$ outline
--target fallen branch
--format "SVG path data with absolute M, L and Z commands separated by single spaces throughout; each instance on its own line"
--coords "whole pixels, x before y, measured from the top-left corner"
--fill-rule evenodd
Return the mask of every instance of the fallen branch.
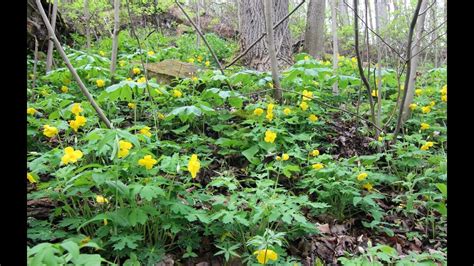
M 91 95 L 74 68 L 71 64 L 61 45 L 56 36 L 41 4 L 41 0 L 36 0 L 36 4 L 51 37 L 55 45 L 57 50 L 60 54 L 64 61 L 67 67 L 78 84 L 80 89 L 87 99 L 91 104 L 97 113 L 100 119 L 105 123 L 107 127 L 111 129 L 113 126 L 107 118 L 101 109 L 97 104 Z

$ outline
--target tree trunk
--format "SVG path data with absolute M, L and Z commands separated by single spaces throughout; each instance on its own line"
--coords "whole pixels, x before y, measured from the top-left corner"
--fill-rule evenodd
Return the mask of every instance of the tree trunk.
M 334 1 L 331 1 L 331 25 L 332 29 L 333 47 L 333 70 L 336 75 L 337 75 L 338 63 L 338 56 L 339 56 L 338 51 L 338 47 L 337 26 L 337 18 L 336 5 L 336 1 L 332 0 Z M 337 78 L 335 82 L 333 85 L 333 94 L 336 95 L 339 93 L 338 88 L 338 83 Z
M 339 2 L 339 11 L 342 24 L 342 26 L 350 25 L 350 16 L 349 14 L 347 5 L 344 2 L 344 0 L 338 0 Z M 331 2 L 333 1 L 337 1 L 335 0 L 331 0 Z
M 304 47 L 304 51 L 306 52 L 315 58 L 321 59 L 323 55 L 324 51 L 324 39 L 325 5 L 326 0 L 310 0 L 308 7 L 307 14 L 307 20 L 306 25 Z
M 276 101 L 281 102 L 282 94 L 279 80 L 278 71 L 274 39 L 272 17 L 272 10 L 273 12 L 272 4 L 272 0 L 264 0 L 265 22 L 265 28 L 266 26 L 268 48 L 270 59 L 272 76 L 274 88 L 274 97 Z
M 380 39 L 376 38 L 377 56 L 377 64 L 376 69 L 377 67 L 376 79 L 377 101 L 376 126 L 381 127 L 381 116 L 382 94 L 381 90 L 382 84 L 381 75 L 381 71 L 382 65 L 381 67 L 382 55 L 382 48 L 383 44 L 381 43 Z M 380 0 L 375 0 L 375 18 L 376 30 L 377 34 L 380 34 L 381 22 L 382 19 L 381 14 L 384 7 L 384 3 Z M 376 133 L 376 138 L 379 138 L 380 132 L 377 128 Z
M 118 37 L 120 29 L 120 0 L 114 0 L 114 25 L 113 34 L 112 39 L 113 37 L 112 53 L 110 71 L 111 77 L 113 80 L 115 74 L 117 58 L 118 46 Z
M 413 102 L 415 86 L 416 78 L 416 72 L 418 64 L 419 58 L 418 52 L 419 52 L 421 44 L 421 39 L 423 32 L 425 19 L 427 12 L 425 12 L 419 15 L 418 21 L 416 25 L 416 35 L 413 48 L 412 54 L 414 55 L 411 61 L 411 65 L 408 84 L 407 93 L 407 97 L 404 103 L 402 119 L 404 123 L 407 120 L 410 113 L 409 105 Z M 420 10 L 425 11 L 427 7 L 428 0 L 424 0 L 421 4 Z
M 52 70 L 51 69 L 53 58 L 53 52 L 54 44 L 52 40 L 51 39 L 48 43 L 48 47 L 46 65 L 46 73 L 47 73 Z M 54 31 L 56 28 L 56 20 L 58 4 L 58 0 L 55 0 L 53 6 L 51 20 L 51 24 Z M 52 37 L 50 36 L 49 36 L 50 38 Z
M 249 46 L 265 32 L 265 27 L 264 8 L 263 1 L 247 0 L 240 0 L 240 16 L 241 32 L 239 37 L 240 41 L 241 52 L 245 51 Z M 252 68 L 262 71 L 270 68 L 268 57 L 268 43 L 266 40 L 262 40 L 253 47 L 242 59 L 244 64 Z M 285 20 L 274 32 L 274 40 L 280 47 L 276 54 L 280 66 L 286 65 L 286 61 L 291 61 L 291 51 L 290 33 L 288 27 L 288 20 Z M 273 25 L 280 20 L 288 14 L 289 3 L 288 0 L 280 0 L 272 2 L 273 12 L 272 25 Z
M 88 6 L 89 1 L 88 0 L 84 0 L 84 8 L 85 22 L 86 40 L 87 49 L 89 50 L 91 46 L 91 36 L 89 22 L 90 22 L 89 5 Z
M 195 0 L 196 8 L 196 24 L 199 30 L 201 30 L 200 17 L 200 0 Z M 200 45 L 200 38 L 198 34 L 196 37 L 197 43 L 196 42 L 198 49 Z

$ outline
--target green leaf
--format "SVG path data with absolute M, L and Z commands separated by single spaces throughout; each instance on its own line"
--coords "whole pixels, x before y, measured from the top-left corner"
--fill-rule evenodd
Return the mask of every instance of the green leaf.
M 254 164 L 258 164 L 259 162 L 259 160 L 253 156 L 255 156 L 259 150 L 259 146 L 257 145 L 255 145 L 242 152 L 242 154 L 246 157 L 248 161 Z
M 239 108 L 240 109 L 243 105 L 243 100 L 241 98 L 237 97 L 230 97 L 228 100 L 229 104 L 233 107 L 235 108 Z
M 445 184 L 441 183 L 437 183 L 435 184 L 438 189 L 442 194 L 444 198 L 447 198 L 447 186 Z
M 145 224 L 148 219 L 148 217 L 146 213 L 142 210 L 139 208 L 136 208 L 132 209 L 129 215 L 129 221 L 132 226 L 134 226 L 138 223 L 139 224 Z

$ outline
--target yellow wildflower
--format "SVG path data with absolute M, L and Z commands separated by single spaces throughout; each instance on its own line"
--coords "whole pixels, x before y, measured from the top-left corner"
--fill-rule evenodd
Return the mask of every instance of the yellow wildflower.
M 141 72 L 140 68 L 135 67 L 135 68 L 132 69 L 133 74 L 135 75 L 139 75 Z
M 313 92 L 305 90 L 302 92 L 303 96 L 303 101 L 310 100 L 311 100 L 313 96 Z
M 316 150 L 311 151 L 310 155 L 311 153 L 311 156 L 315 157 L 319 155 L 320 154 L 319 150 L 315 149 Z
M 27 173 L 27 178 L 30 183 L 37 183 L 37 181 L 33 176 L 31 173 Z
M 155 54 L 154 51 L 149 51 L 147 52 L 148 56 L 153 56 Z
M 198 80 L 199 79 L 195 76 L 193 76 L 192 79 L 193 82 L 197 82 Z
M 281 160 L 281 156 L 276 156 L 276 160 L 279 161 Z
M 200 54 L 197 58 L 198 63 L 199 62 L 202 62 L 203 58 Z
M 311 58 L 308 56 L 306 56 L 305 55 L 304 60 L 309 60 Z
M 62 158 L 61 159 L 61 163 L 66 165 L 70 163 L 74 163 L 78 161 L 79 159 L 83 157 L 83 153 L 79 150 L 74 150 L 74 148 L 72 147 L 66 147 L 64 150 L 64 154 Z
M 383 141 L 383 137 L 379 136 L 378 139 L 379 142 L 382 142 Z
M 129 154 L 129 150 L 133 147 L 133 144 L 129 142 L 121 140 L 119 142 L 119 147 L 118 158 L 122 158 L 127 156 Z
M 129 81 L 132 81 L 132 78 L 129 77 L 125 80 Z
M 416 109 L 417 108 L 417 104 L 413 103 L 409 105 L 410 110 L 412 111 Z
M 259 116 L 263 114 L 264 110 L 261 108 L 256 108 L 253 113 L 254 115 Z
M 173 97 L 178 98 L 182 97 L 182 92 L 180 90 L 174 89 L 172 92 Z
M 122 60 L 120 61 L 119 62 L 119 66 L 121 67 L 125 66 L 126 62 Z
M 144 83 L 148 80 L 144 77 L 142 77 L 138 79 L 137 82 L 138 83 Z
M 426 130 L 430 128 L 430 125 L 426 123 L 421 123 L 421 125 L 420 129 L 422 130 Z
M 316 115 L 312 114 L 309 116 L 309 120 L 312 122 L 315 122 L 319 119 L 318 118 Z
M 97 79 L 99 80 L 96 80 L 96 84 L 98 88 L 99 87 L 100 88 L 105 86 L 105 81 L 101 79 Z
M 146 126 L 142 128 L 139 132 L 139 133 L 144 135 L 148 137 L 151 137 L 152 135 L 150 131 L 150 127 Z
M 278 258 L 278 254 L 274 251 L 270 249 L 266 249 L 262 250 L 258 250 L 254 252 L 254 255 L 256 255 L 257 261 L 261 264 L 267 264 L 269 260 L 276 261 Z
M 373 188 L 373 187 L 371 183 L 367 183 L 363 185 L 363 188 L 367 190 L 367 191 L 371 191 Z
M 363 172 L 361 173 L 357 176 L 357 180 L 360 181 L 362 181 L 366 179 L 368 175 L 367 173 Z
M 32 108 L 27 108 L 27 114 L 32 115 L 33 115 L 38 111 L 36 109 Z
M 266 130 L 265 135 L 264 141 L 268 143 L 274 143 L 276 136 L 277 138 L 277 133 L 274 132 L 270 130 Z
M 372 90 L 371 96 L 372 95 L 374 97 L 378 97 L 378 90 Z
M 267 85 L 271 88 L 273 88 L 274 87 L 272 82 L 268 82 Z
M 267 113 L 266 118 L 269 120 L 267 121 L 272 121 L 273 117 L 273 112 L 274 104 L 270 103 L 267 106 Z
M 210 61 L 206 61 L 205 64 L 206 67 L 209 67 L 210 65 Z
M 416 89 L 415 92 L 416 96 L 420 96 L 423 92 L 422 89 Z
M 352 57 L 351 60 L 352 63 L 357 63 L 357 58 L 356 57 Z
M 291 109 L 289 108 L 285 108 L 283 111 L 283 112 L 285 115 L 289 115 L 291 113 Z
M 431 111 L 431 107 L 429 106 L 425 106 L 423 107 L 422 108 L 422 113 L 427 114 L 425 113 L 429 113 Z
M 82 111 L 83 113 L 83 109 L 82 109 L 80 104 L 78 103 L 74 103 L 71 108 L 71 112 L 75 115 L 79 115 Z
M 188 61 L 190 63 L 194 63 L 194 58 L 189 58 Z
M 108 203 L 109 202 L 108 199 L 100 195 L 97 195 L 96 198 L 96 202 L 100 204 Z
M 308 108 L 308 104 L 304 101 L 302 101 L 299 106 L 300 106 L 300 108 L 304 111 L 306 111 Z
M 191 174 L 192 178 L 195 178 L 200 169 L 200 162 L 196 154 L 192 154 L 191 158 L 188 163 L 188 170 Z
M 104 51 L 99 51 L 99 53 L 101 56 L 105 56 L 106 55 Z
M 283 153 L 285 154 L 282 154 L 282 160 L 285 161 L 289 159 L 289 155 L 287 153 Z
M 63 93 L 67 93 L 68 91 L 68 87 L 67 86 L 63 86 L 62 85 L 61 90 Z
M 430 104 L 431 108 L 432 107 L 436 104 L 435 101 L 431 101 Z
M 440 91 L 440 92 L 442 95 L 446 95 L 447 93 L 447 85 L 444 85 Z
M 447 95 L 443 95 L 442 94 L 441 99 L 443 102 L 447 102 Z
M 312 168 L 318 170 L 324 168 L 324 165 L 321 163 L 317 163 L 315 164 L 314 165 L 313 163 Z
M 128 107 L 131 109 L 135 109 L 136 108 L 136 104 L 134 103 L 128 103 Z
M 144 158 L 140 159 L 138 162 L 138 163 L 140 166 L 144 166 L 147 170 L 150 170 L 157 162 L 157 160 L 153 159 L 151 155 L 145 155 Z
M 78 122 L 75 120 L 70 120 L 69 123 L 70 127 L 76 132 L 77 132 L 80 126 Z
M 44 127 L 43 134 L 48 137 L 50 138 L 58 134 L 59 131 L 58 130 L 56 127 L 52 127 L 48 125 L 44 125 Z

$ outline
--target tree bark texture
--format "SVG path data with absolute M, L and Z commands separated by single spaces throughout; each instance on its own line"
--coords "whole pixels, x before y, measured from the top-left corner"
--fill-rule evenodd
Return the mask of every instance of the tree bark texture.
M 111 60 L 110 73 L 112 78 L 113 78 L 116 68 L 117 57 L 118 47 L 118 37 L 120 29 L 120 0 L 114 0 L 114 25 L 113 34 L 112 39 L 113 37 L 112 53 Z
M 338 74 L 337 73 L 338 65 L 338 58 L 339 54 L 338 49 L 337 25 L 336 1 L 334 0 L 332 1 L 331 2 L 331 26 L 333 42 L 333 67 L 334 73 Z M 333 94 L 336 95 L 339 93 L 338 88 L 338 84 L 337 79 L 333 85 Z
M 325 29 L 324 31 L 325 13 L 325 0 L 310 0 L 308 7 L 307 14 L 307 20 L 306 25 L 304 47 L 304 51 L 306 52 L 315 58 L 321 59 L 323 55 L 324 51 L 324 37 Z
M 265 25 L 264 6 L 263 1 L 249 0 L 240 0 L 240 19 L 241 31 L 239 37 L 241 52 L 246 50 L 249 46 L 265 32 Z M 281 67 L 287 64 L 286 61 L 291 61 L 292 46 L 290 39 L 290 32 L 288 26 L 288 20 L 285 20 L 274 32 L 274 38 L 276 49 L 276 54 L 278 61 L 278 65 Z M 242 62 L 246 65 L 259 71 L 268 70 L 270 67 L 268 52 L 268 41 L 265 39 L 258 43 L 242 58 Z M 279 0 L 272 3 L 273 10 L 272 25 L 279 21 L 288 14 L 289 4 L 288 0 Z
M 88 0 L 84 0 L 84 9 L 85 21 L 86 41 L 87 49 L 90 49 L 91 45 L 91 36 L 89 23 L 90 21 L 90 16 L 89 9 Z

